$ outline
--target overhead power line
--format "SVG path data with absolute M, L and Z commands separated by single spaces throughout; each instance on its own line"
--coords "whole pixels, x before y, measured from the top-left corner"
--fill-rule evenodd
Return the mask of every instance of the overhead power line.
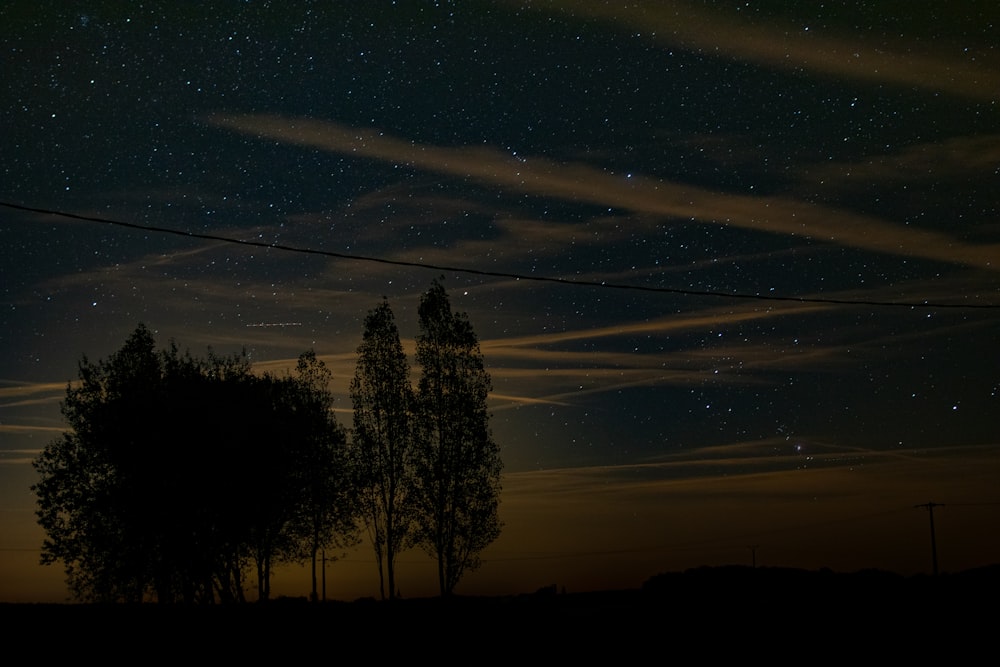
M 874 300 L 784 296 L 647 286 L 494 271 L 390 259 L 258 241 L 153 226 L 22 205 L 0 200 L 0 206 L 17 210 L 145 231 L 234 244 L 342 259 L 499 278 L 551 283 L 573 286 L 733 299 L 879 307 L 901 307 L 915 309 L 1000 309 L 1000 304 L 988 303 L 947 303 L 924 301 L 882 301 Z

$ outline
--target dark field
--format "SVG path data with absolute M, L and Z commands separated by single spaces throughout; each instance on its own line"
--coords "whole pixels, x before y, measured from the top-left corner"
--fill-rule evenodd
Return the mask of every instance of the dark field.
M 779 569 L 703 568 L 654 576 L 639 590 L 566 593 L 544 590 L 531 595 L 492 598 L 416 599 L 388 603 L 365 600 L 312 604 L 298 599 L 278 599 L 266 604 L 196 607 L 166 606 L 0 605 L 5 636 L 9 645 L 27 645 L 38 655 L 75 659 L 94 657 L 108 662 L 237 661 L 317 659 L 381 664 L 387 659 L 450 664 L 489 664 L 532 657 L 589 659 L 700 662 L 723 658 L 827 663 L 835 657 L 867 664 L 870 660 L 946 659 L 951 665 L 991 662 L 997 652 L 999 571 L 996 567 L 939 576 L 904 577 L 877 571 L 848 574 Z

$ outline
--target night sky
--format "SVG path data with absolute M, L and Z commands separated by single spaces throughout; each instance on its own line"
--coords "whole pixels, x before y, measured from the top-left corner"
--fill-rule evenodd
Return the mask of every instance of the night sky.
M 1000 411 L 1000 10 L 995 2 L 600 2 L 596 0 L 417 2 L 16 2 L 0 6 L 0 249 L 0 601 L 60 601 L 67 597 L 60 568 L 37 566 L 42 536 L 34 517 L 32 458 L 66 427 L 58 408 L 81 358 L 106 359 L 142 321 L 161 347 L 248 354 L 258 369 L 281 372 L 312 348 L 334 373 L 339 421 L 351 426 L 350 384 L 366 313 L 387 296 L 408 351 L 413 354 L 419 296 L 440 276 L 455 309 L 468 313 L 493 380 L 492 427 L 505 464 L 501 535 L 456 593 L 521 594 L 553 583 L 570 591 L 638 586 L 655 573 L 718 563 L 928 573 L 932 556 L 925 504 L 933 501 L 940 568 L 949 572 L 1000 562 L 1000 450 L 996 418 Z M 378 594 L 371 548 L 363 544 L 327 567 L 328 596 L 345 599 Z M 402 554 L 398 568 L 403 597 L 435 593 L 433 561 L 420 551 Z M 306 595 L 305 569 L 291 567 L 275 576 L 277 593 Z

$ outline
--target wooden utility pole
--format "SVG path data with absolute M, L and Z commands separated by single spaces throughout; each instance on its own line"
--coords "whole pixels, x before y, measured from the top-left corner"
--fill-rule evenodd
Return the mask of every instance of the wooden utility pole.
M 932 553 L 932 561 L 933 575 L 938 575 L 938 567 L 936 547 L 935 527 L 934 526 L 933 511 L 934 507 L 943 507 L 943 504 L 928 502 L 928 503 L 916 505 L 915 508 L 926 508 L 928 511 L 930 523 L 930 530 Z

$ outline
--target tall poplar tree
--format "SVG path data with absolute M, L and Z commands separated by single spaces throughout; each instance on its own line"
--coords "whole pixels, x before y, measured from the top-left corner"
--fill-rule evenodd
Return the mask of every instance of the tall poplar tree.
M 389 589 L 389 599 L 396 598 L 395 563 L 397 554 L 407 545 L 411 523 L 405 494 L 409 486 L 409 456 L 412 444 L 410 413 L 413 401 L 408 362 L 402 347 L 392 311 L 385 298 L 382 303 L 368 313 L 350 391 L 354 409 L 354 427 L 352 449 L 352 468 L 355 472 L 361 514 L 364 518 L 374 550 L 379 573 L 380 595 L 384 600 L 386 582 Z
M 465 572 L 480 566 L 479 553 L 498 537 L 502 526 L 498 514 L 502 464 L 498 447 L 491 434 L 486 401 L 492 387 L 474 330 L 466 314 L 453 312 L 446 292 L 440 281 L 436 280 L 422 297 L 419 309 L 419 334 L 417 340 L 417 361 L 421 369 L 417 395 L 412 502 L 416 510 L 416 542 L 437 560 L 441 596 L 449 596 Z

